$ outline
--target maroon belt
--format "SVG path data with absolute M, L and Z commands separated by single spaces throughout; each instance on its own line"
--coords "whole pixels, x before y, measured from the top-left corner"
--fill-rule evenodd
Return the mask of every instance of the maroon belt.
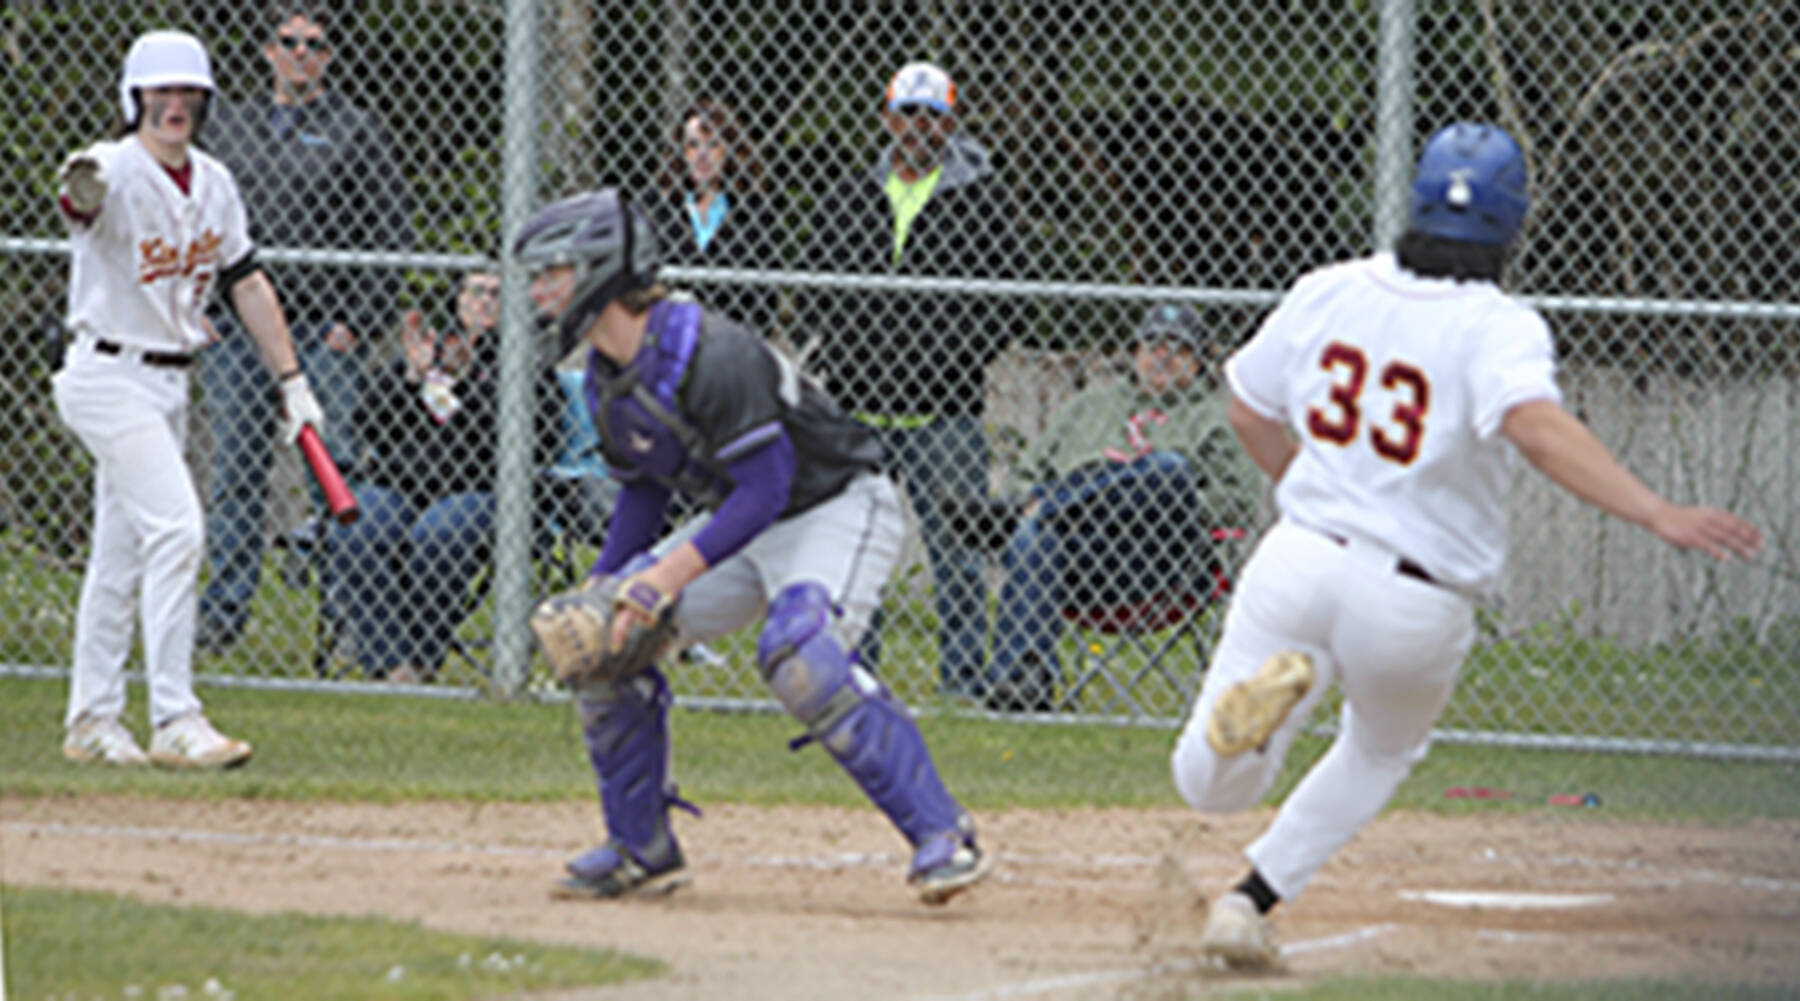
M 1400 557 L 1395 566 L 1396 572 L 1434 586 L 1443 586 L 1419 564 L 1407 557 Z M 1342 547 L 1346 547 L 1350 544 L 1347 538 L 1331 533 L 1321 533 L 1324 536 Z

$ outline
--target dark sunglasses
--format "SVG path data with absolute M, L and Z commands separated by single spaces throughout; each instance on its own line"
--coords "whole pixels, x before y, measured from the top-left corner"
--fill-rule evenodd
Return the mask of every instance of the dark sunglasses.
M 931 119 L 938 119 L 947 117 L 949 113 L 924 104 L 903 104 L 889 109 L 895 114 L 905 117 L 923 117 Z
M 282 48 L 289 51 L 295 51 L 303 45 L 313 51 L 325 51 L 329 49 L 329 45 L 326 39 L 322 36 L 315 38 L 306 38 L 298 36 L 284 35 L 277 35 L 276 40 L 278 45 Z

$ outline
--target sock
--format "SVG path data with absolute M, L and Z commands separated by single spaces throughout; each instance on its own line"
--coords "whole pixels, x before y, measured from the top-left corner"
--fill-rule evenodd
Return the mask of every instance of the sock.
M 1248 876 L 1233 889 L 1243 894 L 1253 902 L 1259 914 L 1266 914 L 1280 901 L 1280 897 L 1270 888 L 1258 871 L 1252 869 Z

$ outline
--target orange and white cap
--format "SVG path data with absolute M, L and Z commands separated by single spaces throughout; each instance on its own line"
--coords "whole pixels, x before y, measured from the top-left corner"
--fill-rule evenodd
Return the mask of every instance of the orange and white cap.
M 912 107 L 925 107 L 941 114 L 948 114 L 955 110 L 957 93 L 955 83 L 944 70 L 929 62 L 909 62 L 893 75 L 886 88 L 885 105 L 890 112 Z

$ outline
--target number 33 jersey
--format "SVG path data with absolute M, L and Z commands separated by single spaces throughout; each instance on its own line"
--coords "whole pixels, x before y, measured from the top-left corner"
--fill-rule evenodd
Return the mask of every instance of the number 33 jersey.
M 1423 278 L 1400 268 L 1392 254 L 1380 254 L 1314 271 L 1301 279 L 1263 323 L 1252 340 L 1226 361 L 1225 374 L 1234 395 L 1255 413 L 1287 424 L 1301 446 L 1275 491 L 1282 516 L 1320 532 L 1372 542 L 1420 564 L 1438 580 L 1475 593 L 1496 587 L 1506 550 L 1505 494 L 1515 450 L 1498 431 L 1509 408 L 1533 400 L 1560 401 L 1550 334 L 1542 317 L 1489 282 Z

